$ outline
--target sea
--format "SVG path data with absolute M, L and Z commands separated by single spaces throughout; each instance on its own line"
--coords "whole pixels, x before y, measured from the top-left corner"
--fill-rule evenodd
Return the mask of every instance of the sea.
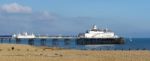
M 34 39 L 33 44 L 31 45 L 39 47 L 40 46 L 44 46 L 49 48 L 54 47 L 69 49 L 73 49 L 86 50 L 150 50 L 150 38 L 124 38 L 125 42 L 124 44 L 107 44 L 91 45 L 77 45 L 75 41 L 75 39 L 74 39 L 67 41 L 61 40 L 61 39 L 56 41 L 55 39 L 55 41 L 51 39 L 47 39 L 43 42 L 41 42 L 41 39 Z M 16 40 L 14 39 L 9 39 L 11 40 L 5 39 L 1 40 L 0 39 L 0 44 L 26 44 L 28 45 L 29 44 L 28 39 L 21 39 L 19 43 L 16 43 Z

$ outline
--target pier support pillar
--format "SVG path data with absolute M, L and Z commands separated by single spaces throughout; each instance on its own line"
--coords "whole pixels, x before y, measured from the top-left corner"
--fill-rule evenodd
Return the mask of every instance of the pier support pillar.
M 11 38 L 9 38 L 8 41 L 8 43 L 11 43 Z
M 52 42 L 52 46 L 57 47 L 58 45 L 58 39 L 53 39 Z
M 21 40 L 17 38 L 16 39 L 16 44 L 20 44 Z
M 29 45 L 34 45 L 34 39 L 29 39 L 28 42 Z
M 3 38 L 1 38 L 1 43 L 3 43 Z
M 70 45 L 70 39 L 64 39 L 64 45 Z
M 41 39 L 41 46 L 45 46 L 46 44 L 46 39 Z

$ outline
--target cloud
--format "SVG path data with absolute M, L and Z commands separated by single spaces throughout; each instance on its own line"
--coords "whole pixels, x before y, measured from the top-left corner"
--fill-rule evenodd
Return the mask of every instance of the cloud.
M 9 34 L 21 32 L 33 32 L 37 33 L 35 32 L 42 34 L 40 33 L 44 33 L 44 34 L 49 32 L 50 28 L 53 29 L 55 28 L 53 26 L 57 21 L 58 23 L 57 18 L 58 18 L 57 14 L 46 11 L 37 12 L 39 11 L 35 12 L 33 12 L 29 14 L 20 13 L 20 11 L 18 15 L 18 13 L 8 13 L 6 12 L 0 13 L 0 28 L 4 28 L 1 30 L 0 29 L 0 34 L 5 34 L 9 33 Z M 55 31 L 54 29 L 53 31 Z
M 9 13 L 31 13 L 32 12 L 32 8 L 28 7 L 29 6 L 24 6 L 17 3 L 12 3 L 10 4 L 5 4 L 0 7 L 1 11 L 3 11 Z

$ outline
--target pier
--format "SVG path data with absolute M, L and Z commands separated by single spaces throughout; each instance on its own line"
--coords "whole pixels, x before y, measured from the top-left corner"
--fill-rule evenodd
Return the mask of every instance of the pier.
M 6 37 L 0 37 L 0 43 L 16 44 L 25 44 L 29 45 L 42 46 L 46 46 L 59 47 L 59 43 L 60 44 L 64 46 L 67 46 L 71 44 L 73 40 L 74 41 L 78 38 L 76 37 L 59 37 L 55 36 L 57 37 L 53 36 L 51 37 L 42 37 L 28 38 L 20 38 Z
M 43 46 L 52 46 L 57 47 L 58 45 L 58 47 L 62 45 L 68 46 L 69 44 L 70 46 L 73 41 L 73 44 L 80 45 L 93 45 L 108 44 L 124 44 L 124 39 L 120 37 L 110 30 L 108 29 L 100 29 L 96 27 L 98 26 L 94 25 L 93 27 L 86 32 L 85 32 L 81 34 L 79 34 L 75 36 L 68 36 L 58 35 L 54 36 L 48 35 L 37 35 L 32 33 L 24 32 L 22 33 L 5 36 L 5 35 L 0 36 L 0 39 L 1 43 L 5 42 L 9 43 L 22 44 L 34 45 Z
M 123 47 L 119 48 L 112 48 L 111 45 L 113 44 L 110 44 L 110 46 L 96 48 L 89 49 L 84 46 L 89 45 L 103 45 L 105 46 L 105 42 L 109 43 L 107 44 L 111 43 L 106 40 L 102 41 L 100 41 L 97 39 L 89 39 L 87 40 L 82 38 L 76 37 L 64 37 L 66 36 L 62 37 L 56 37 L 52 36 L 54 37 L 44 37 L 28 38 L 21 38 L 5 37 L 0 37 L 0 44 L 5 44 L 3 43 L 10 44 L 24 44 L 36 46 L 40 46 L 51 47 L 66 48 L 74 48 L 81 47 L 81 48 L 78 49 L 84 50 L 147 50 L 147 48 L 132 48 L 132 46 L 128 48 L 124 47 L 123 49 Z

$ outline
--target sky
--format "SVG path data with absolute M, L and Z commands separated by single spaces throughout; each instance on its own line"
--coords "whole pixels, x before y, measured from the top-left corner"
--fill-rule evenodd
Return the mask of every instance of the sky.
M 12 34 L 22 32 L 26 32 L 38 34 L 43 34 L 56 35 L 60 34 L 65 35 L 76 35 L 79 33 L 83 33 L 87 30 L 91 28 L 94 24 L 98 26 L 100 28 L 106 28 L 110 29 L 116 33 L 118 35 L 124 37 L 150 37 L 150 4 L 150 0 L 0 0 L 0 33 L 1 35 L 8 34 Z

